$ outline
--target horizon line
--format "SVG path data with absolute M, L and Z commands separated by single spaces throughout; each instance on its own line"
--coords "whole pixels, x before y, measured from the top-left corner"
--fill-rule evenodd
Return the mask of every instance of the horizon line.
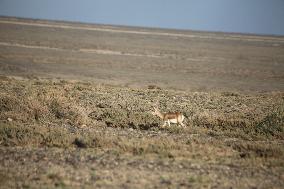
M 222 31 L 220 30 L 201 30 L 195 29 L 175 28 L 158 27 L 150 26 L 133 25 L 115 24 L 108 23 L 92 22 L 85 21 L 71 20 L 56 19 L 40 18 L 35 18 L 31 17 L 19 16 L 1 15 L 0 13 L 0 17 L 5 18 L 12 18 L 22 20 L 31 20 L 57 22 L 66 23 L 81 24 L 96 25 L 107 26 L 131 28 L 137 28 L 154 30 L 156 29 L 165 30 L 191 32 L 210 33 L 225 34 L 250 36 L 277 37 L 284 37 L 284 35 L 278 34 L 259 33 L 245 32 Z

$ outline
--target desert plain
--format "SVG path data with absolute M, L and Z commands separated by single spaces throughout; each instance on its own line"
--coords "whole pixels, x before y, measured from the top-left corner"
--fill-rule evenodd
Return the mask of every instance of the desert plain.
M 284 37 L 246 34 L 209 32 L 103 25 L 82 23 L 0 17 L 0 188 L 284 188 Z M 162 128 L 163 121 L 151 114 L 156 105 L 162 112 L 181 112 L 185 117 L 185 128 L 174 124 Z

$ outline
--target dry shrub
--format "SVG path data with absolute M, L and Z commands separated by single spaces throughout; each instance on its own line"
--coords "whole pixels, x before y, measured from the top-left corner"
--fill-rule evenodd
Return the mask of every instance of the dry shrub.
M 19 125 L 7 124 L 1 123 L 0 128 L 0 141 L 1 145 L 10 146 L 24 146 L 28 145 L 35 146 L 47 146 L 66 147 L 70 146 L 71 142 L 74 138 L 74 136 L 66 131 L 60 128 L 49 128 L 31 125 L 29 126 L 23 125 Z
M 25 102 L 12 94 L 11 95 L 1 94 L 0 97 L 0 119 L 3 120 L 7 120 L 7 118 L 11 118 L 14 120 L 24 121 L 27 122 L 30 118 L 29 113 L 30 115 L 30 112 Z
M 143 112 L 134 111 L 133 113 L 132 111 L 125 109 L 120 109 L 108 108 L 104 110 L 104 112 L 99 116 L 98 120 L 104 120 L 107 125 L 107 126 L 114 127 L 123 127 L 121 128 L 129 127 L 134 129 L 138 129 L 147 130 L 153 127 L 157 127 L 158 126 L 157 122 L 158 120 L 153 116 L 149 113 L 145 111 Z
M 7 118 L 11 118 L 16 121 L 24 123 L 31 123 L 35 121 L 38 121 L 42 123 L 60 123 L 70 124 L 76 126 L 80 126 L 84 125 L 89 124 L 88 115 L 84 107 L 79 106 L 65 96 L 65 94 L 60 90 L 56 90 L 53 89 L 45 91 L 30 91 L 26 94 L 20 97 L 13 94 L 8 95 L 6 94 L 0 94 L 0 113 L 1 111 L 0 120 L 7 120 Z
M 273 111 L 267 115 L 261 120 L 254 125 L 253 128 L 256 133 L 266 136 L 271 136 L 276 137 L 280 139 L 284 139 L 284 105 L 279 107 L 278 107 Z
M 35 119 L 37 121 L 44 120 L 48 119 L 48 115 L 49 111 L 48 107 L 42 102 L 41 102 L 37 99 L 36 99 L 29 97 L 27 101 L 29 109 L 30 109 L 30 113 L 33 115 L 31 117 Z
M 149 85 L 148 84 L 147 89 L 154 90 L 161 90 L 161 87 L 160 87 L 156 85 Z
M 68 93 L 66 91 L 62 90 L 49 89 L 46 94 L 45 93 L 42 97 L 41 101 L 46 105 L 49 111 L 50 115 L 49 120 L 47 121 L 54 122 L 61 122 L 67 124 L 71 124 L 71 125 L 80 127 L 80 126 L 88 124 L 89 122 L 88 114 L 86 108 L 84 108 L 78 105 L 72 98 L 68 97 Z
M 242 129 L 251 125 L 251 124 L 252 123 L 245 119 L 236 118 L 232 117 L 229 117 L 224 114 L 219 114 L 212 112 L 205 111 L 198 114 L 193 117 L 193 125 L 198 126 L 202 126 L 207 128 L 210 129 L 222 131 L 226 130 L 230 130 L 232 131 Z
M 275 137 L 283 140 L 284 132 L 284 112 L 281 106 L 275 108 L 265 116 L 261 117 L 251 118 L 247 119 L 240 116 L 234 116 L 230 114 L 226 115 L 227 114 L 218 114 L 213 112 L 205 111 L 196 114 L 192 119 L 193 125 L 198 127 L 202 126 L 208 129 L 222 133 L 231 137 L 239 137 L 244 139 L 253 138 L 258 138 Z
M 86 109 L 82 107 L 77 105 L 73 100 L 65 96 L 63 96 L 67 94 L 57 94 L 55 93 L 48 97 L 49 99 L 47 102 L 50 113 L 53 115 L 54 119 L 57 119 L 63 122 L 68 123 L 75 126 L 80 127 L 89 123 L 89 121 L 88 114 Z

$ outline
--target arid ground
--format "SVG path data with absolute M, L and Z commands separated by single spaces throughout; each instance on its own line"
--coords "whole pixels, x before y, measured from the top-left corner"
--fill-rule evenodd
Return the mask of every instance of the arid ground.
M 73 23 L 0 17 L 0 188 L 266 188 L 283 188 L 284 184 L 284 36 L 261 36 L 242 34 L 204 32 Z M 184 122 L 187 127 L 181 127 L 173 124 L 169 127 L 161 127 L 163 122 L 151 114 L 155 105 L 163 112 L 182 112 L 186 118 Z

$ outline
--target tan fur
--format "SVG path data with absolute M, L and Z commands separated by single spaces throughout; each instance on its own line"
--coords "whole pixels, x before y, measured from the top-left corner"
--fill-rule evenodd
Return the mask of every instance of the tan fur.
M 157 115 L 159 117 L 164 121 L 164 125 L 161 127 L 163 127 L 168 123 L 169 127 L 170 125 L 170 123 L 177 123 L 179 126 L 179 123 L 182 127 L 183 126 L 185 125 L 181 122 L 184 120 L 184 116 L 179 112 L 171 113 L 172 112 L 166 113 L 162 113 L 156 108 L 153 109 L 156 111 L 152 112 L 153 115 Z

